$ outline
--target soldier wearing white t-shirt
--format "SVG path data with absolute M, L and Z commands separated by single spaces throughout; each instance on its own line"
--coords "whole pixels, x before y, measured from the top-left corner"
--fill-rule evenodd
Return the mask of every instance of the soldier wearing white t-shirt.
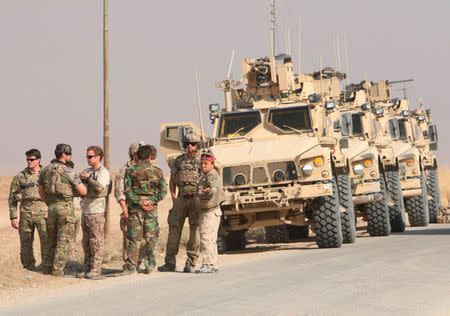
M 103 260 L 104 248 L 104 238 L 106 198 L 110 192 L 111 184 L 111 177 L 109 171 L 102 165 L 103 151 L 101 147 L 97 146 L 91 146 L 87 148 L 87 161 L 90 167 L 80 174 L 80 179 L 86 184 L 88 191 L 86 195 L 81 201 L 82 215 L 81 223 L 83 234 L 82 243 L 84 254 L 84 273 L 85 278 L 94 279 L 101 279 L 101 265 Z

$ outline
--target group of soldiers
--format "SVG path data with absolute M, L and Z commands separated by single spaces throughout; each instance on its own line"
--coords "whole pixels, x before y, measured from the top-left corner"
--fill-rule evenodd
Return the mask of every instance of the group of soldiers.
M 36 149 L 31 149 L 26 152 L 27 167 L 13 178 L 10 189 L 9 203 L 11 226 L 19 230 L 21 263 L 26 270 L 37 270 L 56 276 L 64 276 L 64 269 L 69 256 L 75 249 L 77 220 L 81 222 L 84 258 L 83 271 L 76 276 L 95 280 L 103 278 L 101 270 L 104 253 L 104 240 L 107 197 L 111 193 L 112 183 L 110 172 L 102 165 L 103 151 L 100 146 L 89 146 L 86 151 L 86 157 L 89 167 L 79 174 L 75 173 L 70 144 L 58 144 L 55 149 L 55 157 L 47 167 L 41 167 L 41 153 Z M 185 153 L 176 158 L 171 168 L 169 187 L 173 205 L 168 216 L 169 232 L 165 263 L 157 269 L 162 272 L 176 271 L 176 260 L 184 224 L 188 217 L 190 231 L 184 272 L 194 271 L 199 255 L 203 256 L 203 263 L 196 273 L 210 273 L 218 271 L 217 234 L 221 217 L 220 204 L 225 197 L 215 166 L 215 159 L 212 154 L 199 152 L 199 136 L 191 132 L 184 139 Z M 158 217 L 158 203 L 167 195 L 167 185 L 162 171 L 155 163 L 157 152 L 155 146 L 136 143 L 129 147 L 130 160 L 121 169 L 115 179 L 114 195 L 122 210 L 121 219 L 121 228 L 123 232 L 123 270 L 119 276 L 139 273 L 141 261 L 146 265 L 142 272 L 149 275 L 155 267 L 155 255 L 159 232 Z M 42 261 L 38 268 L 33 253 L 34 230 L 37 230 L 40 238 Z M 81 208 L 81 214 L 77 217 L 77 208 Z M 20 203 L 20 221 L 17 212 Z

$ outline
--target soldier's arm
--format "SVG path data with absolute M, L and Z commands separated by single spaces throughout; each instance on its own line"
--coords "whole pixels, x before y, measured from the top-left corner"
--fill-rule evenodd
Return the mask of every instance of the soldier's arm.
M 10 192 L 8 200 L 9 209 L 10 213 L 10 219 L 17 219 L 18 217 L 17 211 L 18 205 L 19 200 L 20 202 L 20 192 L 19 177 L 18 175 L 13 178 L 13 179 L 10 186 Z
M 153 195 L 151 199 L 152 205 L 155 205 L 164 198 L 167 194 L 167 184 L 165 180 L 163 175 L 161 174 L 159 183 L 158 184 L 155 194 Z
M 61 176 L 66 176 L 76 192 L 81 196 L 83 196 L 87 194 L 87 190 L 86 186 L 82 183 L 78 176 L 77 177 L 74 170 L 70 168 L 71 169 L 65 169 Z
M 169 183 L 169 187 L 172 199 L 172 200 L 176 199 L 176 188 L 175 177 L 172 173 L 170 176 Z
M 46 194 L 44 190 L 44 187 L 41 185 L 39 185 L 38 191 L 42 201 L 48 205 L 48 202 Z

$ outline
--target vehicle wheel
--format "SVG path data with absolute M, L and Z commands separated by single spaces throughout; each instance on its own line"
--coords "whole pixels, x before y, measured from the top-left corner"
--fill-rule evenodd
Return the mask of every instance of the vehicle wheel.
M 269 243 L 285 243 L 289 241 L 289 234 L 288 229 L 286 225 L 279 225 L 277 226 L 266 226 L 265 229 L 265 234 L 266 242 Z
M 345 243 L 354 243 L 356 239 L 356 235 L 355 216 L 352 193 L 350 179 L 348 175 L 343 174 L 337 176 L 338 185 L 339 189 L 340 201 L 340 206 L 344 208 L 345 212 L 340 212 L 343 241 Z
M 420 196 L 417 196 L 405 198 L 405 207 L 408 213 L 409 222 L 411 226 L 427 226 L 429 223 L 429 214 L 427 196 L 427 188 L 424 176 L 421 171 L 420 178 L 422 193 Z
M 302 226 L 290 225 L 286 225 L 288 230 L 289 239 L 307 239 L 309 236 L 309 227 L 308 225 Z
M 437 219 L 440 213 L 441 202 L 440 191 L 439 180 L 438 175 L 436 170 L 428 170 L 427 180 L 429 192 L 432 198 L 429 202 L 429 223 L 438 223 Z
M 237 231 L 230 231 L 228 235 L 225 236 L 219 231 L 217 242 L 218 252 L 222 254 L 226 252 L 226 251 L 241 250 L 245 249 L 247 241 L 246 238 L 246 234 L 245 236 L 247 230 L 239 230 Z
M 343 240 L 340 215 L 339 198 L 335 179 L 333 178 L 330 183 L 332 186 L 333 194 L 331 195 L 319 197 L 314 200 L 314 216 L 315 226 L 316 242 L 319 248 L 336 248 L 341 247 Z
M 398 171 L 389 171 L 385 173 L 388 182 L 388 186 L 391 199 L 394 204 L 393 206 L 389 206 L 389 214 L 391 229 L 394 232 L 405 232 L 405 210 L 401 185 L 400 178 Z
M 368 231 L 371 236 L 387 236 L 391 233 L 391 228 L 389 218 L 389 211 L 387 203 L 386 190 L 386 186 L 384 178 L 382 174 L 380 176 L 380 186 L 382 197 L 381 201 L 369 203 L 365 205 L 366 210 L 367 214 L 368 226 Z

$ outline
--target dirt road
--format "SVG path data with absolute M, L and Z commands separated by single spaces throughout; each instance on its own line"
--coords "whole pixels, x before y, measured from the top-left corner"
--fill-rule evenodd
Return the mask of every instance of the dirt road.
M 220 256 L 222 265 L 219 273 L 206 275 L 175 273 L 168 274 L 158 273 L 148 276 L 139 275 L 108 279 L 96 282 L 86 281 L 67 287 L 58 293 L 50 293 L 28 304 L 0 310 L 1 314 L 11 315 L 16 314 L 24 315 L 121 314 L 193 314 L 197 315 L 228 314 L 276 315 L 280 314 L 299 315 L 450 315 L 450 224 L 437 224 L 422 228 L 409 228 L 405 233 L 394 234 L 389 237 L 370 238 L 360 237 L 354 245 L 345 245 L 340 249 L 316 249 L 310 241 L 300 242 L 278 246 L 257 246 L 244 252 Z M 242 257 L 246 260 L 233 260 L 233 257 Z

